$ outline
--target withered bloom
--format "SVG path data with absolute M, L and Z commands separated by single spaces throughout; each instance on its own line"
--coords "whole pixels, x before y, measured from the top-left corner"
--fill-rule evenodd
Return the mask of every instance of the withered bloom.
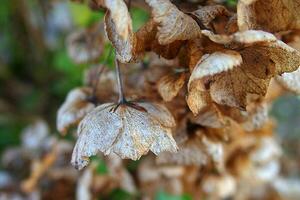
M 164 106 L 155 103 L 133 102 L 128 102 L 123 104 L 108 103 L 100 105 L 86 116 L 81 122 L 78 129 L 78 135 L 79 137 L 74 149 L 71 162 L 76 168 L 81 169 L 87 165 L 89 161 L 88 157 L 97 154 L 98 151 L 102 152 L 106 155 L 114 152 L 122 158 L 128 158 L 134 160 L 138 160 L 141 156 L 145 154 L 150 150 L 156 154 L 165 151 L 177 152 L 177 146 L 175 141 L 172 136 L 171 128 L 175 126 L 175 122 L 174 119 L 170 113 Z

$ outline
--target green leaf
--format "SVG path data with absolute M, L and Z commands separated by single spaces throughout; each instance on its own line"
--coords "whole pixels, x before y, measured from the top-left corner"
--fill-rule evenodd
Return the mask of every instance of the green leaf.
M 107 199 L 112 200 L 135 200 L 136 198 L 135 196 L 130 194 L 124 190 L 123 190 L 119 188 L 118 189 L 114 189 L 109 195 Z
M 89 26 L 94 23 L 103 19 L 104 13 L 102 12 L 95 12 L 89 9 L 86 5 L 82 4 L 75 3 L 73 2 L 69 2 L 69 8 L 71 12 L 71 14 L 75 24 L 82 27 L 85 27 Z
M 149 18 L 149 14 L 144 10 L 139 8 L 132 8 L 130 11 L 132 19 L 133 26 L 133 30 L 136 31 L 147 22 Z
M 92 160 L 95 164 L 96 162 L 97 167 L 96 168 L 96 173 L 99 174 L 108 174 L 108 169 L 106 164 L 104 160 L 101 158 L 97 156 L 93 156 L 89 158 Z
M 161 190 L 157 192 L 155 196 L 155 200 L 192 200 L 192 197 L 191 196 L 187 194 L 183 194 L 179 196 L 169 194 Z

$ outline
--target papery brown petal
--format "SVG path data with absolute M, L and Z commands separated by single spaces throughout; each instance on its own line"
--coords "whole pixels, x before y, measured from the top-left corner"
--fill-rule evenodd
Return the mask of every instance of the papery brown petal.
M 201 58 L 203 56 L 203 52 L 204 48 L 202 45 L 202 40 L 199 38 L 193 40 L 189 40 L 187 44 L 187 48 L 189 59 L 189 67 L 190 71 L 194 71 L 193 70 L 198 62 Z
M 222 52 L 216 52 L 210 55 L 204 55 L 200 61 L 198 62 L 191 75 L 189 80 L 188 87 L 191 87 L 191 85 L 193 81 L 201 79 L 208 76 L 212 76 L 216 74 L 230 70 L 242 64 L 242 58 L 241 56 L 238 52 L 226 50 Z M 200 88 L 204 88 L 204 85 L 203 87 Z
M 106 33 L 113 46 L 115 47 L 118 60 L 123 63 L 126 63 L 131 61 L 134 60 L 134 50 L 133 50 L 135 43 L 135 36 L 133 32 L 132 31 L 131 18 L 130 21 L 126 22 L 130 28 L 127 30 L 129 30 L 127 35 L 126 33 L 126 37 L 121 33 L 117 32 L 115 22 L 114 22 L 110 12 L 107 12 L 105 16 L 105 27 Z M 126 8 L 126 12 L 128 12 L 127 7 Z
M 209 161 L 209 159 L 204 149 L 203 145 L 199 139 L 191 139 L 179 145 L 179 151 L 176 153 L 165 152 L 158 156 L 156 160 L 158 164 L 169 164 L 188 165 L 194 165 L 201 166 L 206 165 Z
M 247 45 L 255 43 L 267 43 L 272 42 L 277 40 L 275 36 L 273 34 L 262 31 L 254 30 L 250 30 L 241 32 L 237 32 L 231 35 L 225 35 L 215 34 L 210 31 L 205 30 L 201 31 L 203 35 L 205 35 L 206 36 L 215 43 L 227 45 L 232 45 L 232 43 L 237 43 L 237 45 Z
M 146 1 L 152 9 L 152 15 L 155 22 L 159 24 L 158 27 L 157 37 L 160 44 L 163 45 L 169 44 L 177 40 L 187 40 L 199 37 L 201 35 L 199 26 L 191 17 L 187 15 L 182 12 L 174 5 L 168 0 L 146 0 Z
M 89 88 L 77 88 L 70 91 L 65 101 L 59 109 L 57 115 L 57 127 L 58 131 L 64 134 L 66 133 L 70 126 L 77 124 L 84 116 L 92 110 L 94 109 L 95 105 L 92 103 L 88 101 L 88 99 L 92 94 L 92 90 Z
M 185 81 L 186 74 L 184 73 L 180 73 L 178 74 L 169 74 L 161 78 L 157 84 L 159 94 L 160 94 L 164 101 L 170 101 L 175 97 L 176 97 L 180 90 L 183 86 Z
M 99 152 L 107 152 L 111 147 L 122 130 L 123 128 L 121 117 L 115 113 L 110 111 L 114 104 L 110 103 L 106 103 L 101 105 L 97 107 L 84 118 L 80 123 L 78 129 L 78 139 L 76 143 L 73 151 L 71 163 L 79 170 L 86 166 L 89 162 L 89 156 L 95 155 Z
M 191 15 L 196 17 L 197 19 L 205 28 L 217 32 L 215 33 L 220 33 L 224 32 L 227 21 L 228 21 L 231 14 L 224 6 L 220 5 L 210 5 L 208 6 L 201 7 L 197 10 L 192 12 Z
M 245 114 L 247 119 L 246 121 L 242 123 L 243 128 L 247 131 L 249 132 L 262 128 L 269 119 L 268 113 L 269 109 L 269 107 L 266 103 L 262 103 L 258 105 L 253 105 L 251 109 Z
M 226 126 L 226 120 L 225 118 L 217 107 L 213 104 L 209 106 L 208 106 L 201 111 L 196 117 L 192 118 L 192 122 L 204 126 L 214 128 L 224 128 L 222 127 Z
M 188 105 L 190 109 L 193 113 L 195 115 L 196 115 L 203 109 L 207 106 L 210 105 L 211 101 L 210 96 L 209 98 L 209 93 L 200 90 L 195 87 L 191 87 L 189 90 L 188 95 L 186 99 Z
M 152 19 L 150 19 L 144 26 L 139 29 L 135 35 L 136 35 L 136 43 L 134 47 L 134 51 L 136 55 L 136 56 L 140 55 L 145 52 L 150 51 L 152 51 L 161 56 L 167 59 L 172 59 L 176 57 L 184 43 L 184 41 L 177 40 L 169 44 L 163 45 L 161 45 L 158 41 L 156 37 L 157 33 L 157 28 L 158 24 Z
M 299 67 L 296 71 L 288 73 L 283 73 L 281 76 L 277 76 L 276 79 L 282 86 L 288 90 L 297 94 L 300 94 L 300 69 Z
M 294 29 L 300 29 L 300 15 L 299 11 L 300 7 L 300 0 L 240 0 L 237 6 L 238 24 L 240 30 L 251 30 L 249 29 L 263 30 L 271 32 L 276 32 Z

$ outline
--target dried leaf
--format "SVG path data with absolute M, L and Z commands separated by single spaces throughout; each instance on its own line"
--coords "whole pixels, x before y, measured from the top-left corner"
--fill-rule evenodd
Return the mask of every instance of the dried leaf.
M 276 32 L 289 30 L 294 29 L 300 29 L 300 15 L 299 11 L 300 7 L 300 0 L 240 0 L 237 6 L 238 24 L 240 30 L 251 30 L 249 29 L 263 30 L 271 32 Z
M 179 9 L 168 0 L 146 0 L 146 1 L 152 9 L 152 15 L 155 22 L 159 24 L 158 28 L 157 37 L 160 44 L 163 45 L 169 44 L 177 40 L 188 40 L 196 38 L 201 35 L 200 29 L 197 23 L 194 19 L 180 11 Z
M 57 115 L 57 127 L 58 131 L 64 134 L 66 133 L 70 126 L 77 124 L 84 116 L 92 110 L 94 109 L 95 105 L 92 103 L 88 101 L 88 99 L 92 94 L 92 90 L 89 88 L 76 88 L 72 90 L 71 90 L 68 95 L 65 101 L 59 109 Z
M 299 67 L 296 71 L 288 73 L 284 73 L 280 76 L 276 76 L 276 80 L 285 88 L 288 90 L 297 94 L 300 94 L 300 69 Z
M 122 158 L 129 158 L 133 160 L 137 160 L 151 149 L 156 155 L 163 151 L 170 151 L 175 152 L 177 149 L 176 143 L 172 136 L 171 128 L 175 126 L 175 122 L 172 116 L 164 106 L 158 104 L 142 103 L 135 103 L 117 105 L 112 103 L 107 103 L 99 106 L 87 115 L 80 123 L 78 131 L 79 138 L 74 148 L 72 158 L 72 163 L 76 168 L 81 169 L 88 164 L 89 160 L 88 157 L 94 155 L 99 151 L 107 155 L 113 152 L 120 156 Z
M 185 81 L 186 74 L 183 72 L 181 73 L 172 73 L 162 77 L 157 84 L 159 94 L 160 94 L 164 101 L 170 101 L 175 97 L 176 97 L 180 90 L 183 86 Z

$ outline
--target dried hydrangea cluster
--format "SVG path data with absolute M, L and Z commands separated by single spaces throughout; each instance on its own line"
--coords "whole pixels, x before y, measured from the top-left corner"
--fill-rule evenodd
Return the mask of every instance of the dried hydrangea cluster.
M 111 42 L 116 54 L 116 76 L 102 66 L 97 69 L 91 68 L 85 77 L 87 85 L 71 91 L 58 113 L 57 124 L 58 130 L 64 133 L 72 126 L 79 123 L 77 130 L 78 138 L 73 151 L 72 164 L 80 170 L 87 165 L 90 157 L 100 152 L 105 155 L 136 160 L 150 151 L 157 155 L 156 159 L 150 154 L 142 160 L 138 170 L 139 190 L 147 197 L 152 198 L 153 192 L 160 187 L 177 194 L 188 192 L 196 198 L 221 199 L 230 197 L 246 199 L 251 198 L 265 199 L 284 198 L 277 186 L 281 180 L 279 175 L 281 148 L 273 136 L 274 123 L 269 117 L 268 112 L 273 100 L 287 92 L 300 94 L 300 39 L 300 0 L 294 0 L 239 0 L 236 13 L 214 1 L 197 1 L 193 3 L 175 4 L 168 0 L 158 0 L 132 1 L 131 5 L 144 7 L 152 16 L 138 31 L 134 32 L 129 8 L 123 0 L 94 0 L 90 2 L 94 9 L 105 9 L 104 27 L 100 22 L 97 32 L 88 30 L 84 34 L 85 39 L 80 41 L 80 47 L 72 42 L 68 42 L 69 54 L 78 62 L 84 61 L 94 65 L 96 55 L 101 53 L 105 41 Z M 88 171 L 84 180 L 91 179 Z M 124 72 L 122 81 L 120 69 Z M 252 192 L 259 188 L 258 193 Z M 144 61 L 145 54 L 148 61 Z

